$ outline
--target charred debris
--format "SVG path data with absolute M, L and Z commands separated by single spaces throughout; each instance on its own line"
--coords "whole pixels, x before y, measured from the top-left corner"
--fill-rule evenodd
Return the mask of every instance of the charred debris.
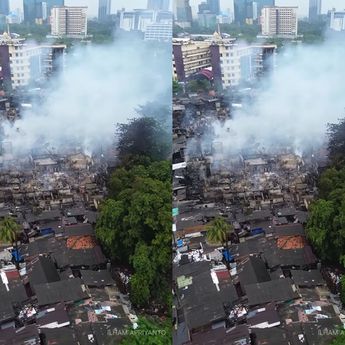
M 316 194 L 315 178 L 326 162 L 326 155 L 324 151 L 313 152 L 300 156 L 288 148 L 281 148 L 273 153 L 249 151 L 231 155 L 226 152 L 222 142 L 217 141 L 213 129 L 214 121 L 223 122 L 231 117 L 235 108 L 242 105 L 221 96 L 195 95 L 174 98 L 173 111 L 173 238 L 174 344 L 240 344 L 244 345 L 265 344 L 328 344 L 335 335 L 337 327 L 342 326 L 344 319 L 337 289 L 339 276 L 325 268 L 316 256 L 308 242 L 305 230 L 309 206 Z M 217 217 L 222 217 L 235 229 L 228 239 L 229 251 L 220 245 L 213 245 L 207 241 L 208 224 Z

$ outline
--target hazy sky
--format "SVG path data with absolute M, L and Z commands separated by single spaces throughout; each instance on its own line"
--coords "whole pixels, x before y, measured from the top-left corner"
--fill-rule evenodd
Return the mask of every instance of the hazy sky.
M 146 8 L 147 2 L 146 0 L 112 0 L 112 12 L 116 12 L 117 9 L 126 8 L 126 9 L 141 8 Z M 97 15 L 98 9 L 98 0 L 65 0 L 65 5 L 77 6 L 79 5 L 88 6 L 88 15 Z M 10 0 L 11 9 L 22 8 L 23 0 Z

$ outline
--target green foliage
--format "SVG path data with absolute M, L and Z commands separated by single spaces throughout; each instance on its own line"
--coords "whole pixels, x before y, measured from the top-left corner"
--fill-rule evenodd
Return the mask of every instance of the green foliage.
M 112 43 L 113 41 L 113 35 L 115 28 L 115 23 L 110 21 L 109 21 L 105 23 L 101 23 L 97 21 L 93 21 L 91 20 L 89 21 L 88 22 L 88 34 L 92 36 L 91 41 L 94 43 L 99 44 L 103 44 Z
M 319 20 L 319 21 L 311 23 L 307 21 L 299 21 L 298 26 L 298 33 L 303 36 L 302 41 L 305 43 L 310 44 L 319 43 L 323 42 L 324 38 L 324 33 L 326 26 L 326 22 L 321 20 Z
M 210 82 L 204 79 L 199 79 L 195 80 L 192 80 L 188 82 L 187 87 L 186 87 L 188 92 L 209 92 L 207 91 L 211 90 L 211 86 Z
M 345 305 L 345 275 L 343 275 L 340 280 L 340 298 L 343 305 Z
M 343 329 L 339 332 L 340 334 L 329 344 L 332 345 L 344 345 L 345 343 L 345 333 Z
M 10 31 L 13 33 L 19 34 L 20 36 L 40 42 L 47 41 L 46 36 L 50 34 L 50 25 L 44 24 L 40 25 L 36 24 L 22 23 L 20 24 L 11 24 L 10 27 Z
M 177 82 L 179 81 L 173 80 L 172 84 L 173 82 L 172 90 L 173 88 L 173 94 L 177 94 L 181 92 L 182 92 L 182 88 L 180 84 Z
M 329 149 L 331 162 L 331 166 L 322 174 L 318 182 L 319 186 L 319 199 L 312 204 L 310 210 L 310 216 L 307 225 L 307 235 L 321 259 L 336 263 L 340 263 L 345 266 L 345 133 L 345 121 L 341 120 L 338 124 L 333 124 L 329 125 Z
M 172 345 L 171 327 L 171 323 L 169 319 L 168 319 L 163 322 L 157 322 L 150 320 L 146 318 L 140 318 L 138 324 L 139 326 L 137 330 L 129 331 L 129 335 L 121 342 L 121 345 Z
M 329 156 L 332 161 L 333 165 L 338 166 L 345 166 L 345 119 L 340 119 L 339 123 L 333 124 L 328 124 L 329 146 Z
M 132 266 L 134 271 L 131 281 L 131 299 L 134 304 L 140 306 L 146 306 L 152 300 L 161 305 L 168 306 L 170 290 L 169 285 L 171 273 L 171 244 L 171 166 L 169 161 L 156 161 L 147 166 L 139 165 L 133 165 L 129 167 L 120 167 L 114 171 L 109 182 L 109 188 L 110 198 L 103 203 L 96 228 L 96 235 L 108 253 L 113 259 Z
M 167 159 L 170 152 L 171 143 L 168 135 L 161 125 L 154 119 L 150 117 L 143 117 L 130 120 L 127 124 L 119 124 L 117 132 L 118 140 L 118 156 L 121 161 L 126 160 L 130 157 L 137 156 L 141 156 L 148 157 L 154 161 Z
M 216 243 L 214 244 L 220 243 L 223 245 L 227 244 L 230 233 L 233 232 L 233 226 L 228 223 L 225 219 L 221 217 L 217 217 L 216 219 L 212 221 L 208 228 L 207 234 L 207 238 L 210 243 Z
M 0 241 L 3 243 L 12 243 L 16 240 L 18 232 L 20 228 L 19 224 L 11 217 L 5 217 L 0 223 Z

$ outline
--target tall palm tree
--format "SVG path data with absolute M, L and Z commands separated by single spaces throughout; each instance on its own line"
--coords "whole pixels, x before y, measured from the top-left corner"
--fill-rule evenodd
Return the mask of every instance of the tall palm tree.
M 20 225 L 11 217 L 5 217 L 0 223 L 0 242 L 14 244 L 14 247 L 17 251 L 17 240 L 18 232 L 20 229 Z M 16 265 L 18 269 L 19 266 L 16 260 Z
M 225 248 L 227 253 L 229 253 L 229 251 L 228 240 L 230 235 L 234 230 L 233 226 L 226 221 L 223 217 L 218 216 L 212 221 L 208 227 L 207 236 L 207 240 L 211 243 L 221 243 L 224 247 Z M 229 262 L 226 260 L 227 267 L 229 268 Z

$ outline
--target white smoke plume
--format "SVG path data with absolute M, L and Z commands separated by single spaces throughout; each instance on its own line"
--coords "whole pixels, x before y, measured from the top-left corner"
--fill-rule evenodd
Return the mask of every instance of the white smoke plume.
M 252 148 L 257 149 L 263 148 L 267 151 L 273 151 L 279 146 L 288 146 L 296 152 L 300 152 L 313 148 L 317 148 L 326 141 L 327 123 L 337 122 L 339 118 L 344 117 L 345 97 L 345 66 L 344 62 L 345 48 L 343 43 L 332 41 L 320 45 L 310 46 L 302 45 L 287 48 L 284 52 L 276 56 L 276 70 L 263 84 L 253 104 L 246 110 L 239 109 L 233 114 L 233 118 L 225 122 L 225 124 L 215 123 L 214 127 L 217 139 L 216 140 L 223 143 L 223 152 L 231 154 Z
M 8 123 L 4 125 L 4 141 L 12 143 L 13 152 L 25 154 L 37 146 L 47 145 L 58 150 L 69 144 L 78 145 L 85 150 L 92 151 L 94 147 L 100 145 L 104 147 L 114 141 L 115 133 L 115 125 L 137 116 L 135 109 L 149 102 L 154 102 L 159 99 L 162 92 L 170 91 L 171 81 L 170 45 L 166 45 L 141 41 L 133 39 L 129 40 L 117 40 L 112 45 L 79 47 L 72 54 L 67 56 L 65 71 L 51 82 L 50 90 L 47 94 L 42 104 L 34 104 L 32 109 L 25 112 L 19 120 L 12 125 Z

